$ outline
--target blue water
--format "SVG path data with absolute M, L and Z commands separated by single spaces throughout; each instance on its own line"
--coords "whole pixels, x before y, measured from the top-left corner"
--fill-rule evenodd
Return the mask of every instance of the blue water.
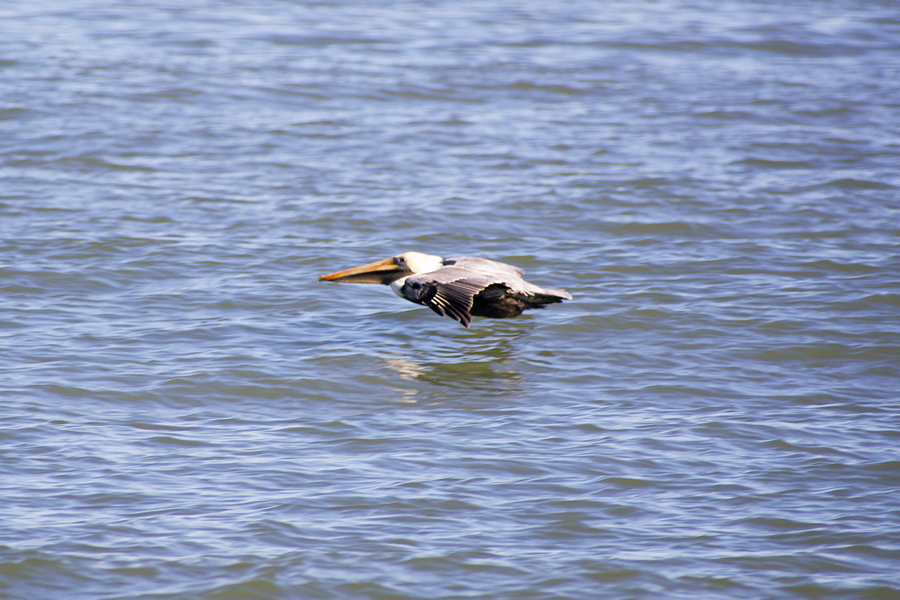
M 0 597 L 15 599 L 291 599 L 900 598 L 900 11 L 894 2 L 696 2 L 338 3 L 260 2 L 175 3 L 6 2 L 0 10 Z M 409 251 L 489 257 L 523 267 L 534 284 L 567 288 L 575 300 L 508 320 L 475 319 L 471 329 L 404 301 L 382 286 L 316 283 L 317 276 Z

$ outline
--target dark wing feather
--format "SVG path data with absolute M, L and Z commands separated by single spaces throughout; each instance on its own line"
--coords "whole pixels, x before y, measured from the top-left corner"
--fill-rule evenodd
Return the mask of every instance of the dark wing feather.
M 441 316 L 450 316 L 466 327 L 470 326 L 473 297 L 493 282 L 491 278 L 472 272 L 468 269 L 451 266 L 431 272 L 408 277 L 403 288 L 404 296 L 411 301 L 425 305 Z

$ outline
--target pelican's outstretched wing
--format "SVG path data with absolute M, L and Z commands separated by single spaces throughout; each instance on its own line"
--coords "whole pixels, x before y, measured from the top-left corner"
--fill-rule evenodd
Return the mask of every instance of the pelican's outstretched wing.
M 564 290 L 543 288 L 525 281 L 522 277 L 526 270 L 508 264 L 478 257 L 458 257 L 445 259 L 444 263 L 468 270 L 475 274 L 488 277 L 491 284 L 502 284 L 509 293 L 525 298 L 536 296 L 558 297 L 560 299 L 570 300 L 573 298 Z
M 452 265 L 434 271 L 408 277 L 403 287 L 404 297 L 413 302 L 425 305 L 441 316 L 449 316 L 468 328 L 472 318 L 471 313 L 473 297 L 490 285 L 500 281 L 469 269 Z
M 508 264 L 479 257 L 471 257 L 466 256 L 449 258 L 444 260 L 444 265 L 451 265 L 501 278 L 508 276 L 519 278 L 524 275 L 525 270 Z

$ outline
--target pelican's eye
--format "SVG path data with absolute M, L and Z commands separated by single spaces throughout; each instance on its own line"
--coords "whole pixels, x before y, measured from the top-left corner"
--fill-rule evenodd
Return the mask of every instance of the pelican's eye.
M 402 266 L 400 267 L 406 266 L 406 259 L 403 257 L 395 257 L 393 262 L 398 266 Z

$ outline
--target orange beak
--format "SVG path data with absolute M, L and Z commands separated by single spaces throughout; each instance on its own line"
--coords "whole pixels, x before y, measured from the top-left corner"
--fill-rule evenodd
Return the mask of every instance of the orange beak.
M 358 283 L 390 284 L 393 281 L 402 277 L 405 271 L 393 262 L 393 257 L 379 261 L 337 272 L 321 276 L 317 279 L 320 281 L 328 281 Z

